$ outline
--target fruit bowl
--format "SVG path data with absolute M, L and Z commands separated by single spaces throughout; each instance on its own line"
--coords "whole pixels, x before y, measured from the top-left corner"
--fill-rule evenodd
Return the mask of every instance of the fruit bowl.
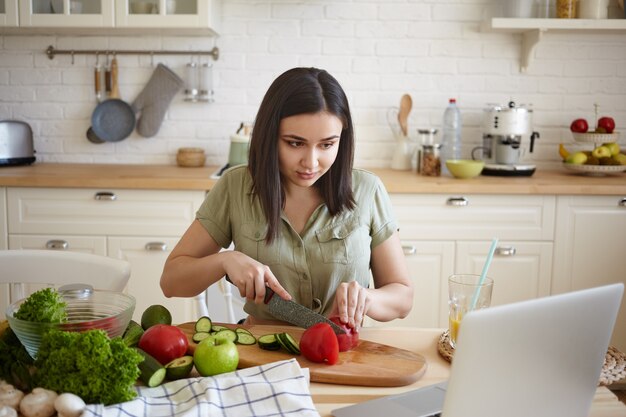
M 588 165 L 567 163 L 563 163 L 564 168 L 571 171 L 588 175 L 593 176 L 603 176 L 613 174 L 619 174 L 626 171 L 626 165 Z
M 463 179 L 467 179 L 475 177 L 479 175 L 482 171 L 484 167 L 484 161 L 470 160 L 446 160 L 446 166 L 451 174 L 456 178 Z
M 101 290 L 76 290 L 60 292 L 66 304 L 67 322 L 61 323 L 48 323 L 34 322 L 17 319 L 14 315 L 26 299 L 19 300 L 11 304 L 6 311 L 6 317 L 10 326 L 31 357 L 35 358 L 44 333 L 52 329 L 67 331 L 83 331 L 95 329 L 104 330 L 110 338 L 122 335 L 131 320 L 135 307 L 136 302 L 133 296 L 118 292 Z
M 597 144 L 617 142 L 619 141 L 620 134 L 619 132 L 607 133 L 600 133 L 590 132 L 582 133 L 572 132 L 575 141 L 581 143 L 590 143 Z

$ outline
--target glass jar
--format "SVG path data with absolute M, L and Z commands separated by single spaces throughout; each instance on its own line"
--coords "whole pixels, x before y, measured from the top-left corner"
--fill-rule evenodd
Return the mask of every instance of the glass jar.
M 440 144 L 425 144 L 421 146 L 418 170 L 418 174 L 426 176 L 441 176 L 441 164 L 440 153 L 442 145 Z
M 576 0 L 557 0 L 557 5 L 556 12 L 557 18 L 565 18 L 572 19 L 577 17 L 576 4 Z

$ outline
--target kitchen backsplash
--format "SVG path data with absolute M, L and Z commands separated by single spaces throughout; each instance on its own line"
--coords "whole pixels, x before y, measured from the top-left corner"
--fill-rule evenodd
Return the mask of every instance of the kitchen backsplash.
M 533 54 L 534 60 L 527 74 L 520 72 L 521 34 L 481 32 L 482 20 L 497 13 L 501 6 L 498 0 L 344 0 L 340 1 L 324 0 L 223 0 L 220 36 L 216 38 L 165 36 L 78 36 L 0 35 L 0 119 L 22 119 L 33 126 L 38 162 L 174 164 L 178 147 L 195 146 L 206 149 L 208 165 L 223 165 L 228 157 L 229 137 L 243 121 L 252 122 L 264 92 L 275 77 L 294 65 L 323 67 L 337 77 L 350 97 L 357 133 L 356 165 L 363 166 L 388 167 L 395 144 L 386 116 L 388 108 L 398 106 L 402 93 L 410 93 L 414 103 L 409 119 L 410 138 L 417 139 L 417 127 L 439 127 L 448 98 L 455 97 L 463 113 L 463 156 L 469 157 L 470 149 L 481 142 L 481 117 L 487 103 L 507 104 L 508 100 L 534 105 L 534 129 L 541 134 L 532 158 L 541 168 L 559 165 L 557 146 L 559 142 L 572 143 L 569 125 L 574 118 L 585 117 L 593 124 L 593 103 L 600 104 L 600 114 L 613 116 L 622 132 L 626 127 L 626 33 L 547 32 Z M 135 133 L 118 143 L 92 144 L 84 137 L 96 102 L 93 84 L 95 56 L 58 56 L 51 60 L 43 53 L 50 44 L 59 49 L 146 49 L 205 50 L 218 45 L 221 57 L 214 63 L 215 103 L 187 103 L 182 92 L 174 98 L 157 135 L 147 139 Z M 147 82 L 157 63 L 165 64 L 183 77 L 190 56 L 118 56 L 121 98 L 131 103 Z

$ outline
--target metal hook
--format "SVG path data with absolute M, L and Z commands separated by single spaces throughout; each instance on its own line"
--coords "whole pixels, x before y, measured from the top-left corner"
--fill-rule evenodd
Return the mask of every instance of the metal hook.
M 151 66 L 154 67 L 154 51 L 150 51 L 150 54 Z
M 75 62 L 74 51 L 73 49 L 71 52 L 71 65 L 74 65 Z
M 96 55 L 96 62 L 95 66 L 98 67 L 99 67 L 99 52 L 97 51 L 95 55 Z

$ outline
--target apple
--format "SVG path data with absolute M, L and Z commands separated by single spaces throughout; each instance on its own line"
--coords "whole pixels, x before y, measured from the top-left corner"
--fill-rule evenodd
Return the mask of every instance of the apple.
M 588 122 L 584 119 L 577 119 L 572 122 L 570 126 L 570 130 L 573 132 L 580 133 L 584 133 L 588 131 Z
M 621 165 L 626 165 L 626 154 L 618 153 L 618 154 L 613 156 L 612 158 Z
M 585 153 L 581 152 L 576 152 L 569 155 L 565 162 L 567 163 L 579 165 L 585 164 L 587 160 L 587 156 Z
M 609 148 L 605 146 L 599 146 L 592 151 L 592 155 L 597 158 L 600 159 L 605 157 L 609 157 L 611 156 L 611 152 Z
M 202 376 L 210 376 L 235 371 L 239 362 L 239 356 L 237 346 L 231 341 L 226 339 L 213 336 L 208 336 L 197 345 L 193 357 L 193 361 L 197 371 Z
M 613 133 L 613 132 L 615 128 L 615 122 L 613 118 L 609 117 L 601 117 L 597 122 L 597 126 L 596 131 L 598 131 L 598 129 L 602 129 L 603 132 L 608 133 Z
M 618 143 L 617 142 L 613 142 L 609 143 L 605 143 L 601 145 L 607 147 L 610 151 L 611 152 L 611 156 L 614 156 L 620 153 L 620 147 Z

